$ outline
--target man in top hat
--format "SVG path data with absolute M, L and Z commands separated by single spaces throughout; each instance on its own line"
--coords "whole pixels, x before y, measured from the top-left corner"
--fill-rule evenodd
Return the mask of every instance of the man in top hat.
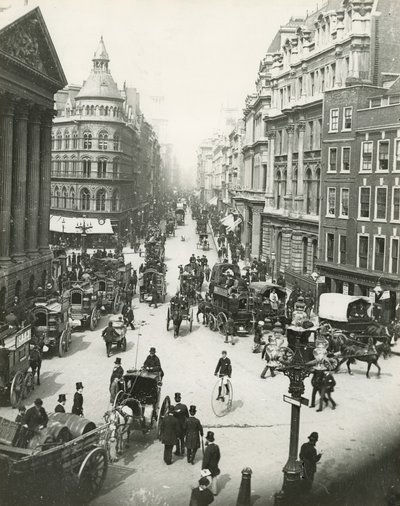
M 77 382 L 76 385 L 76 391 L 74 395 L 74 397 L 72 409 L 72 414 L 77 414 L 75 415 L 83 416 L 83 388 L 84 388 L 81 382 Z
M 317 432 L 312 432 L 308 438 L 309 442 L 304 443 L 301 447 L 299 457 L 302 462 L 303 466 L 303 475 L 305 486 L 306 491 L 310 493 L 313 483 L 314 477 L 316 470 L 316 466 L 317 462 L 321 459 L 321 453 L 317 454 L 317 451 L 315 447 L 319 437 Z
M 200 446 L 200 436 L 203 437 L 203 428 L 199 420 L 195 417 L 196 413 L 196 406 L 191 405 L 189 409 L 189 417 L 186 422 L 185 433 L 185 440 L 187 451 L 187 462 L 194 465 L 195 456 L 197 451 Z
M 122 374 L 118 371 L 115 376 L 114 376 L 109 388 L 110 394 L 110 402 L 111 406 L 114 406 L 114 403 L 117 396 L 119 392 L 122 388 L 122 380 L 121 382 Z
M 175 455 L 180 456 L 184 456 L 185 452 L 185 434 L 186 422 L 189 416 L 188 410 L 186 405 L 181 402 L 181 394 L 176 392 L 174 397 L 175 401 L 175 407 L 174 414 L 178 421 L 178 432 L 177 437 L 176 450 Z
M 223 385 L 225 385 L 226 395 L 229 395 L 229 386 L 227 382 L 227 378 L 231 378 L 232 370 L 231 361 L 227 356 L 227 352 L 224 350 L 221 357 L 218 362 L 214 374 L 219 377 L 224 379 L 222 381 Z M 222 386 L 218 386 L 218 395 L 217 400 L 224 400 L 224 396 L 222 394 Z
M 219 446 L 215 443 L 214 432 L 208 430 L 206 437 L 206 446 L 203 458 L 202 469 L 208 469 L 211 474 L 211 490 L 214 495 L 217 495 L 218 491 L 217 484 L 217 477 L 220 473 L 220 470 L 218 466 L 221 456 Z
M 57 404 L 54 410 L 55 413 L 65 413 L 65 408 L 64 408 L 66 401 L 66 395 L 64 394 L 59 394 Z
M 174 415 L 174 406 L 171 405 L 169 409 L 168 415 L 164 416 L 161 422 L 161 440 L 164 445 L 164 462 L 168 465 L 172 465 L 172 453 L 173 447 L 177 442 L 177 437 L 179 428 L 177 419 Z
M 47 426 L 48 420 L 48 416 L 43 406 L 43 401 L 38 397 L 34 402 L 34 406 L 33 406 L 27 410 L 24 417 L 22 421 L 23 427 L 26 431 L 26 440 L 29 441 L 34 435 L 38 430 L 41 430 Z
M 124 370 L 121 364 L 121 359 L 120 357 L 116 357 L 114 364 L 113 370 L 110 379 L 110 386 L 113 381 L 115 377 L 122 378 L 123 374 L 124 374 Z
M 134 314 L 133 309 L 130 304 L 129 304 L 126 312 L 124 318 L 124 323 L 127 327 L 130 326 L 132 330 L 135 330 L 134 321 Z
M 150 372 L 159 372 L 161 377 L 161 379 L 164 375 L 159 358 L 156 354 L 156 349 L 152 346 L 149 351 L 149 354 L 146 359 L 143 365 L 143 368 Z
M 106 349 L 107 357 L 109 357 L 111 353 L 111 348 L 112 344 L 115 339 L 119 338 L 119 334 L 117 332 L 113 327 L 113 325 L 112 321 L 109 321 L 108 326 L 103 330 L 102 335 L 106 345 Z
M 198 482 L 199 486 L 192 489 L 192 491 L 189 506 L 207 506 L 214 501 L 214 497 L 212 492 L 207 488 L 210 484 L 210 480 L 206 477 L 201 477 Z

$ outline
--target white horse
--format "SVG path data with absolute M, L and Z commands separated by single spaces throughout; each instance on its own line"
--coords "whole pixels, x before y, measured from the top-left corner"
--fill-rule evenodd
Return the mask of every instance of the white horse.
M 104 416 L 106 423 L 110 423 L 110 428 L 111 432 L 110 437 L 110 442 L 115 444 L 115 451 L 117 456 L 123 453 L 124 445 L 124 436 L 126 435 L 125 449 L 129 447 L 129 441 L 131 426 L 134 418 L 132 409 L 128 406 L 124 405 L 113 408 L 111 411 L 107 411 Z

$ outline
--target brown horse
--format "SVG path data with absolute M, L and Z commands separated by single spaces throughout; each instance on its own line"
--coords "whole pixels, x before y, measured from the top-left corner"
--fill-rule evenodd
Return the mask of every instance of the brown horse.
M 372 364 L 375 365 L 378 370 L 377 376 L 380 376 L 381 369 L 378 363 L 379 358 L 383 354 L 384 358 L 386 358 L 390 352 L 390 345 L 386 342 L 374 346 L 371 338 L 367 348 L 354 344 L 344 344 L 341 348 L 341 353 L 344 358 L 339 361 L 336 371 L 337 372 L 341 364 L 346 363 L 349 375 L 353 375 L 349 364 L 353 364 L 357 361 L 367 362 L 367 369 L 366 376 L 369 380 L 370 369 Z

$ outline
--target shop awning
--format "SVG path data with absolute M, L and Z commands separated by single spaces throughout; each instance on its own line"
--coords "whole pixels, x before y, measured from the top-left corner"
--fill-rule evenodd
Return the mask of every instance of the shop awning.
M 51 215 L 50 218 L 50 231 L 71 234 L 81 234 L 81 229 L 76 227 L 80 224 L 81 226 L 84 220 L 86 226 L 91 227 L 86 230 L 87 234 L 114 234 L 110 219 L 85 218 L 85 219 L 74 217 L 67 217 Z
M 235 220 L 232 225 L 227 227 L 227 231 L 234 231 L 240 224 L 242 222 L 241 218 L 239 218 Z
M 209 205 L 217 206 L 218 202 L 218 197 L 214 196 L 216 197 L 212 197 L 209 201 L 209 203 L 208 201 Z
M 221 219 L 220 222 L 223 225 L 227 227 L 229 227 L 233 226 L 235 220 L 232 214 L 228 214 L 228 215 Z

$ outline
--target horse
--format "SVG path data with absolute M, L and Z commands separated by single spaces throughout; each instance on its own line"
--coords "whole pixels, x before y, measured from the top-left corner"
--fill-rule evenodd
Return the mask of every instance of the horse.
M 208 324 L 208 319 L 210 312 L 212 308 L 211 304 L 207 301 L 204 300 L 199 302 L 196 316 L 197 322 L 199 322 L 199 315 L 202 314 L 203 318 L 203 322 L 202 322 L 206 327 Z
M 115 443 L 116 456 L 120 455 L 123 451 L 124 447 L 124 436 L 126 436 L 125 448 L 129 448 L 129 442 L 131 426 L 131 423 L 133 419 L 133 410 L 128 406 L 124 405 L 113 408 L 112 410 L 105 413 L 104 418 L 106 423 L 110 423 L 110 427 L 111 431 L 110 440 Z
M 366 378 L 370 379 L 369 373 L 372 364 L 374 364 L 378 370 L 377 375 L 379 378 L 381 371 L 381 369 L 378 363 L 379 358 L 383 354 L 384 358 L 386 359 L 390 352 L 390 346 L 388 342 L 383 342 L 374 347 L 372 338 L 370 338 L 367 348 L 354 344 L 344 344 L 341 348 L 341 352 L 344 357 L 338 364 L 335 370 L 336 373 L 342 363 L 346 362 L 349 375 L 353 375 L 349 364 L 354 364 L 356 360 L 368 363 L 367 364 Z
M 178 310 L 174 310 L 176 311 L 173 311 L 171 316 L 172 318 L 174 329 L 174 337 L 178 337 L 180 328 L 183 318 L 180 311 Z
M 34 347 L 30 352 L 29 361 L 30 367 L 32 371 L 33 377 L 33 381 L 36 373 L 37 376 L 37 385 L 40 385 L 40 372 L 42 361 L 42 355 L 39 347 L 38 346 L 34 346 Z

